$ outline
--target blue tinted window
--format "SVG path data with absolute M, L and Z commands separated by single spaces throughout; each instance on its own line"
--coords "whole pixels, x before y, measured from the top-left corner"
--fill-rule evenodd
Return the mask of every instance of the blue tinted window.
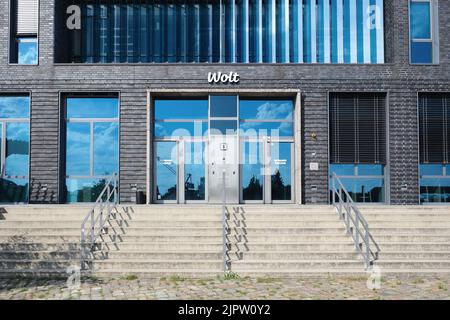
M 66 179 L 67 195 L 67 203 L 88 202 L 95 202 L 104 188 L 106 183 L 105 179 Z
M 94 165 L 94 175 L 105 175 L 109 176 L 116 172 L 118 168 L 118 154 L 119 132 L 119 126 L 117 122 L 103 122 L 99 123 L 94 123 L 93 133 L 94 135 Z
M 411 39 L 431 39 L 431 25 L 430 6 L 430 2 L 410 2 L 410 17 Z
M 440 164 L 421 164 L 420 167 L 420 175 L 423 176 L 439 176 L 443 175 L 443 166 Z
M 358 167 L 358 175 L 363 176 L 383 175 L 384 173 L 384 166 L 380 164 L 359 164 Z
M 237 96 L 210 96 L 210 117 L 237 117 Z
M 66 175 L 73 175 L 90 176 L 90 123 L 68 123 L 67 126 L 66 157 Z
M 38 53 L 37 38 L 18 38 L 17 41 L 17 51 L 18 55 L 17 60 L 19 64 L 23 64 L 34 65 L 38 63 Z
M 348 192 L 351 198 L 356 202 L 365 203 L 384 202 L 384 178 L 374 179 L 346 178 L 342 178 L 341 181 Z
M 245 136 L 281 136 L 279 137 L 293 136 L 293 122 L 240 122 L 240 135 Z
M 30 101 L 29 97 L 11 96 L 8 97 L 4 96 L 0 96 L 0 118 L 29 118 L 30 105 Z
M 157 120 L 168 119 L 208 119 L 208 100 L 155 100 L 155 117 Z
M 239 110 L 241 119 L 276 120 L 274 119 L 285 120 L 293 120 L 293 102 L 289 100 L 240 100 Z
M 420 199 L 421 203 L 450 203 L 450 178 L 426 178 L 420 180 Z
M 28 179 L 6 179 L 0 178 L 0 203 L 26 203 L 28 200 L 28 185 L 29 187 Z
M 411 62 L 414 63 L 432 63 L 433 61 L 432 47 L 432 43 L 430 42 L 412 42 L 411 45 Z
M 206 122 L 194 121 L 196 122 L 155 122 L 155 136 L 161 137 L 180 136 L 204 136 L 208 128 L 208 123 Z
M 28 176 L 29 168 L 29 140 L 30 142 L 29 133 L 29 123 L 6 123 L 6 155 L 5 172 L 6 176 Z
M 118 118 L 118 98 L 66 98 L 67 108 L 67 118 Z
M 237 122 L 233 120 L 211 120 L 210 124 L 211 126 L 211 134 L 234 134 L 237 129 Z
M 330 167 L 330 174 L 335 173 L 338 177 L 341 176 L 347 176 L 351 175 L 351 176 L 355 175 L 355 165 L 353 164 L 331 164 Z

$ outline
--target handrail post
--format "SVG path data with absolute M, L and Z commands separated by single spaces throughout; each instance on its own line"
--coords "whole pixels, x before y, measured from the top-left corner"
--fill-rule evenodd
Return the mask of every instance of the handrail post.
M 368 226 L 366 226 L 365 231 L 365 239 L 366 253 L 365 257 L 366 263 L 366 268 L 370 268 L 370 243 L 369 230 Z
M 90 237 L 91 242 L 91 246 L 93 246 L 95 241 L 95 228 L 94 211 L 96 209 L 92 209 L 91 212 L 91 233 Z
M 355 246 L 357 251 L 360 252 L 361 252 L 359 237 L 360 236 L 359 232 L 359 228 L 360 218 L 359 213 L 355 210 L 354 209 L 356 219 L 355 220 Z
M 335 188 L 335 178 L 333 173 L 332 180 L 332 203 L 334 206 L 336 201 L 335 196 L 336 191 Z
M 227 171 L 223 170 L 222 175 L 222 189 L 223 193 L 222 194 L 222 226 L 223 246 L 222 250 L 223 260 L 223 268 L 225 273 L 228 269 L 227 256 L 228 247 L 227 240 L 227 234 L 226 219 L 227 221 L 226 212 L 226 180 L 225 182 L 226 176 L 226 172 Z

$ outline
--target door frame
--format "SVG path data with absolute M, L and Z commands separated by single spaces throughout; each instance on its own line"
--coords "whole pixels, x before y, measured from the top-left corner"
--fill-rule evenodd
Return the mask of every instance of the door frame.
M 190 89 L 171 88 L 157 89 L 147 89 L 147 171 L 147 204 L 151 204 L 154 198 L 154 177 L 154 143 L 155 139 L 153 133 L 153 103 L 155 99 L 162 98 L 175 98 L 207 96 L 211 94 L 235 94 L 243 97 L 256 98 L 291 98 L 294 102 L 294 132 L 293 143 L 294 147 L 293 154 L 293 189 L 293 199 L 291 203 L 301 204 L 303 199 L 302 172 L 303 168 L 302 163 L 302 128 L 301 123 L 302 115 L 301 106 L 302 93 L 300 89 L 290 88 L 292 89 L 241 88 L 232 88 L 206 87 L 208 88 Z

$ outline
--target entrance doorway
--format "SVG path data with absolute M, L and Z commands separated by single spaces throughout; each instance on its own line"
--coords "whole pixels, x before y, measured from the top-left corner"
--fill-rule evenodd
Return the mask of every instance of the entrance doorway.
M 177 100 L 163 99 L 161 103 L 155 100 L 154 105 L 155 115 L 153 149 L 153 203 L 213 203 L 220 204 L 226 198 L 227 203 L 291 203 L 295 201 L 294 188 L 295 159 L 293 129 L 293 102 L 289 100 L 266 100 L 244 99 L 237 96 L 225 96 L 211 95 L 204 99 Z

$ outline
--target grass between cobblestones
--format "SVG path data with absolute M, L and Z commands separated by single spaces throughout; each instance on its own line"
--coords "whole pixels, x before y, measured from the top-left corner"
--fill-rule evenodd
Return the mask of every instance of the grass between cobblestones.
M 450 275 L 435 276 L 425 275 L 413 275 L 387 276 L 382 278 L 379 289 L 368 289 L 367 284 L 367 277 L 361 276 L 326 275 L 322 276 L 286 278 L 278 277 L 242 277 L 235 273 L 229 273 L 220 276 L 208 278 L 192 278 L 175 275 L 159 278 L 142 278 L 137 275 L 129 274 L 114 278 L 98 278 L 94 276 L 88 276 L 82 277 L 79 287 L 68 287 L 65 279 L 30 279 L 24 278 L 0 279 L 0 299 L 35 299 L 40 300 L 57 299 L 83 299 L 92 300 L 115 299 L 147 299 L 151 300 L 160 299 L 262 299 L 307 299 L 370 299 L 374 300 L 395 299 L 450 299 L 450 293 L 448 289 L 450 282 Z

